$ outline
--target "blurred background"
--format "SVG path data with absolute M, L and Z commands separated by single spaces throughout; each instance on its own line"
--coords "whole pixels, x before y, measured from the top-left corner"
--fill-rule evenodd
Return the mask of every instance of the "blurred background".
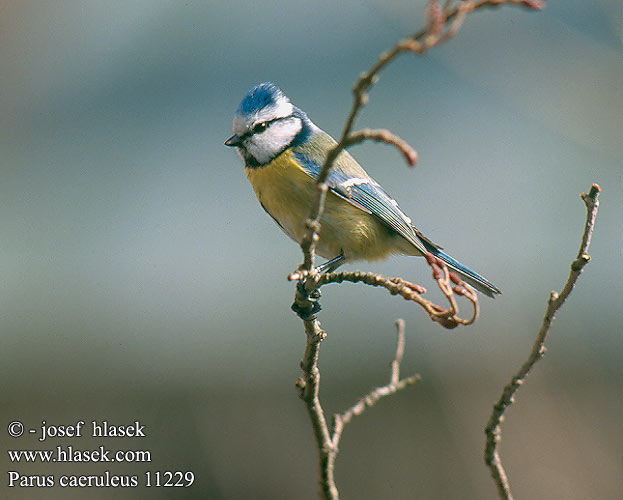
M 323 129 L 338 136 L 351 104 L 350 87 L 384 50 L 424 25 L 424 1 L 344 1 L 93 1 L 5 1 L 0 4 L 0 383 L 2 398 L 2 498 L 106 498 L 317 499 L 316 449 L 307 413 L 294 388 L 305 341 L 301 322 L 290 310 L 294 288 L 285 278 L 301 261 L 300 251 L 260 208 L 234 151 L 224 146 L 237 105 L 252 84 L 272 80 Z M 623 137 L 623 4 L 617 0 L 551 0 L 542 13 L 508 8 L 471 15 L 456 39 L 422 57 L 403 55 L 384 71 L 358 126 L 388 127 L 419 150 L 420 163 L 410 171 L 397 151 L 382 145 L 357 146 L 352 153 L 399 202 L 424 234 L 499 286 L 505 294 L 493 301 L 483 297 L 480 320 L 473 326 L 446 332 L 416 307 L 381 290 L 347 285 L 324 288 L 320 320 L 329 335 L 321 350 L 322 400 L 329 414 L 343 410 L 371 388 L 386 383 L 395 346 L 394 319 L 405 318 L 408 336 L 402 374 L 420 373 L 424 380 L 359 417 L 345 430 L 335 473 L 343 498 L 496 499 L 496 490 L 483 463 L 484 427 L 501 390 L 528 355 L 540 325 L 550 291 L 561 289 L 578 248 L 586 210 L 579 194 L 596 182 L 604 188 L 589 263 L 552 329 L 547 355 L 528 378 L 504 421 L 501 451 L 516 498 L 620 499 L 623 439 L 621 289 L 623 278 Z M 10 463 L 5 449 L 53 449 L 57 446 L 151 451 L 152 463 Z M 129 439 L 60 438 L 39 442 L 36 434 L 13 438 L 5 431 L 12 420 L 38 430 L 44 420 L 50 425 L 74 425 L 78 420 L 145 425 L 146 438 Z M 24 475 L 137 475 L 137 488 L 10 488 L 8 470 Z M 379 264 L 357 266 L 422 283 L 437 297 L 424 259 L 397 257 Z M 190 488 L 146 488 L 145 471 L 193 471 L 196 480 Z

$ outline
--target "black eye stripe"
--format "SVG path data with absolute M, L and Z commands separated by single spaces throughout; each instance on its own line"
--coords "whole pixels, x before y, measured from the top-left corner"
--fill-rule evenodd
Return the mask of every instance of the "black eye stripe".
M 280 117 L 258 123 L 248 132 L 243 135 L 240 139 L 245 139 L 257 133 L 261 133 L 265 131 L 272 123 L 291 118 L 295 115 L 292 114 L 284 117 Z

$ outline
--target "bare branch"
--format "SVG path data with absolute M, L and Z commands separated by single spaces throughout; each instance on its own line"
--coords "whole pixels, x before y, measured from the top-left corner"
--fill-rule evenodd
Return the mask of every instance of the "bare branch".
M 473 323 L 478 315 L 478 300 L 474 291 L 448 270 L 444 263 L 428 255 L 427 260 L 433 271 L 434 277 L 451 306 L 446 309 L 421 297 L 426 289 L 398 278 L 390 278 L 364 273 L 331 273 L 318 276 L 314 267 L 315 249 L 319 236 L 321 219 L 328 190 L 327 177 L 336 159 L 347 147 L 369 139 L 394 145 L 402 152 L 410 166 L 417 162 L 417 153 L 407 142 L 390 132 L 383 130 L 364 130 L 352 133 L 356 118 L 369 99 L 368 91 L 378 80 L 380 72 L 402 52 L 422 53 L 455 35 L 461 27 L 466 15 L 476 9 L 504 4 L 512 4 L 534 7 L 542 5 L 538 0 L 514 0 L 462 1 L 454 8 L 452 0 L 447 0 L 442 10 L 437 0 L 430 0 L 430 22 L 424 30 L 408 39 L 400 41 L 389 51 L 381 55 L 378 60 L 367 72 L 362 74 L 353 88 L 353 102 L 340 139 L 334 148 L 330 150 L 316 179 L 317 195 L 306 223 L 306 232 L 300 244 L 304 257 L 303 262 L 288 278 L 298 281 L 293 308 L 303 321 L 307 338 L 306 348 L 301 365 L 303 375 L 297 382 L 300 396 L 306 404 L 318 446 L 322 494 L 325 499 L 337 500 L 339 495 L 334 478 L 334 466 L 340 438 L 345 424 L 380 399 L 417 381 L 419 376 L 399 380 L 399 367 L 404 345 L 403 327 L 398 324 L 398 343 L 389 385 L 372 391 L 345 413 L 335 416 L 333 434 L 329 431 L 325 415 L 319 400 L 319 381 L 318 356 L 320 343 L 326 336 L 317 320 L 319 288 L 322 284 L 345 281 L 362 282 L 375 286 L 383 286 L 393 294 L 398 294 L 423 306 L 432 319 L 449 328 Z M 467 320 L 460 318 L 455 295 L 462 295 L 473 304 L 473 317 Z
M 333 452 L 333 441 L 329 431 L 324 411 L 320 403 L 319 396 L 320 372 L 318 366 L 318 359 L 320 344 L 326 337 L 326 333 L 322 331 L 318 320 L 304 321 L 307 338 L 305 351 L 301 363 L 302 377 L 298 379 L 296 385 L 299 390 L 299 395 L 305 403 L 311 421 L 319 452 L 319 463 L 321 475 L 321 485 L 324 498 L 328 500 L 336 500 L 340 497 L 335 484 L 333 472 L 336 452 Z
M 368 90 L 378 82 L 381 71 L 402 52 L 410 52 L 422 55 L 429 49 L 446 41 L 455 35 L 460 29 L 467 15 L 476 10 L 505 5 L 516 5 L 534 9 L 542 9 L 546 0 L 463 0 L 453 7 L 451 1 L 447 1 L 443 9 L 439 7 L 438 0 L 430 0 L 428 10 L 431 20 L 423 30 L 408 38 L 400 41 L 390 50 L 381 54 L 377 62 L 366 72 L 361 75 L 353 87 L 353 102 L 340 139 L 334 148 L 330 150 L 316 181 L 319 192 L 309 217 L 306 234 L 301 244 L 304 254 L 304 262 L 298 267 L 298 271 L 305 275 L 313 271 L 313 256 L 307 253 L 315 244 L 314 234 L 318 234 L 327 187 L 326 182 L 329 172 L 340 153 L 351 144 L 359 143 L 360 132 L 353 134 L 354 123 L 359 113 L 369 100 Z M 392 137 L 400 140 L 383 140 L 376 134 L 371 134 L 368 138 L 394 144 L 403 152 L 409 164 L 413 165 L 417 159 L 417 152 L 404 141 L 390 133 Z
M 534 366 L 544 355 L 546 351 L 545 344 L 548 335 L 557 313 L 573 289 L 585 265 L 589 262 L 590 258 L 588 251 L 599 204 L 598 195 L 601 189 L 597 184 L 593 184 L 588 194 L 584 193 L 580 194 L 587 208 L 587 215 L 579 251 L 576 258 L 572 263 L 568 279 L 560 294 L 554 291 L 550 295 L 546 312 L 539 332 L 529 357 L 517 373 L 505 387 L 499 400 L 494 406 L 488 423 L 485 429 L 486 439 L 484 458 L 498 489 L 500 497 L 505 500 L 513 500 L 508 480 L 499 455 L 498 446 L 501 439 L 501 423 L 505 412 L 514 400 L 514 395 Z
M 317 194 L 315 202 L 316 211 L 314 216 L 307 219 L 305 223 L 307 229 L 303 238 L 300 244 L 304 257 L 304 261 L 295 272 L 300 273 L 301 279 L 314 269 L 315 255 L 315 249 L 319 239 L 320 221 L 324 210 L 325 202 L 328 190 L 328 186 L 325 182 L 317 184 Z
M 366 394 L 354 405 L 343 413 L 334 415 L 333 432 L 329 431 L 324 411 L 320 403 L 318 395 L 320 378 L 318 366 L 318 353 L 320 344 L 327 335 L 320 328 L 319 323 L 314 320 L 305 322 L 307 338 L 307 342 L 304 356 L 301 362 L 302 377 L 298 379 L 296 384 L 301 398 L 305 403 L 310 417 L 319 451 L 319 461 L 321 476 L 320 486 L 325 499 L 332 500 L 338 500 L 339 494 L 335 484 L 334 471 L 335 462 L 339 449 L 339 444 L 345 425 L 349 423 L 354 416 L 362 414 L 366 409 L 372 406 L 382 398 L 389 396 L 415 383 L 420 380 L 420 375 L 415 375 L 401 379 L 399 373 L 405 344 L 404 321 L 399 318 L 396 322 L 397 332 L 397 344 L 396 353 L 391 364 L 390 382 L 386 385 L 375 389 Z
M 400 365 L 404 356 L 405 344 L 405 323 L 403 319 L 398 319 L 395 323 L 397 331 L 397 342 L 396 353 L 391 365 L 391 370 L 390 385 L 395 385 L 399 383 L 400 379 Z
M 417 303 L 426 311 L 431 319 L 450 329 L 462 325 L 468 325 L 474 323 L 478 316 L 479 308 L 479 302 L 476 293 L 455 274 L 450 273 L 445 263 L 428 253 L 426 257 L 433 270 L 433 277 L 449 303 L 449 307 L 445 308 L 422 296 L 427 290 L 423 287 L 397 277 L 388 278 L 379 274 L 358 271 L 350 272 L 340 272 L 326 273 L 313 278 L 316 289 L 326 284 L 347 282 L 358 283 L 363 283 L 370 286 L 383 287 L 393 295 L 399 295 L 405 299 Z M 465 319 L 460 317 L 458 304 L 456 300 L 456 295 L 461 295 L 471 302 L 473 310 L 472 317 Z
M 405 159 L 410 166 L 414 166 L 418 159 L 418 152 L 404 140 L 386 129 L 368 129 L 366 128 L 354 133 L 349 136 L 345 142 L 345 148 L 368 140 L 373 140 L 377 142 L 383 142 L 395 146 L 404 155 Z
M 397 347 L 395 356 L 391 364 L 391 372 L 389 384 L 374 389 L 365 395 L 352 406 L 343 413 L 334 415 L 333 434 L 332 438 L 334 447 L 337 450 L 345 425 L 351 422 L 354 417 L 360 415 L 366 410 L 378 402 L 381 398 L 389 396 L 421 380 L 421 376 L 418 374 L 402 379 L 399 376 L 400 365 L 404 352 L 405 337 L 404 330 L 404 320 L 400 319 L 395 322 L 397 330 Z

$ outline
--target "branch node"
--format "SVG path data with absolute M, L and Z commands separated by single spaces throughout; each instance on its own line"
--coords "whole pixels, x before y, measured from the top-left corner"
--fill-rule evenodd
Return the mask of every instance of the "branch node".
M 582 254 L 576 259 L 572 262 L 571 267 L 572 271 L 576 272 L 581 271 L 586 264 L 590 261 L 590 255 L 586 254 Z
M 296 380 L 295 384 L 296 388 L 302 393 L 305 390 L 306 384 L 302 377 L 300 377 Z

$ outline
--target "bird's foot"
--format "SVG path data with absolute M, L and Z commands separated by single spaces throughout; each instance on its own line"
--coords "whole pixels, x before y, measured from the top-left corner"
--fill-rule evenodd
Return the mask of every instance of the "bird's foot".
M 306 289 L 303 281 L 299 281 L 296 286 L 297 290 L 294 303 L 292 304 L 291 308 L 303 321 L 312 321 L 316 319 L 317 315 L 322 308 L 319 302 L 321 295 L 320 290 L 316 289 L 309 292 Z

